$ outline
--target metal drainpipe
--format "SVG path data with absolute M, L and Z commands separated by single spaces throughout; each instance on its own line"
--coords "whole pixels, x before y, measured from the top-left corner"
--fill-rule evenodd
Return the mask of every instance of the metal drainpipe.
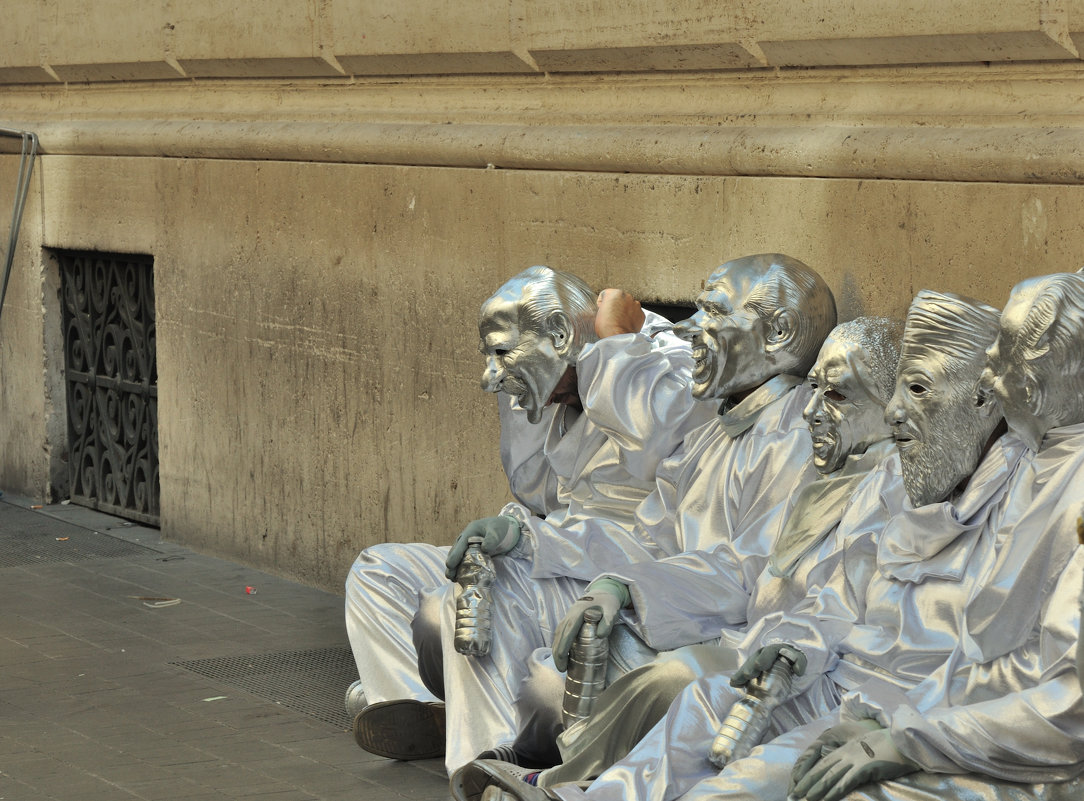
M 38 139 L 35 133 L 7 129 L 0 127 L 0 136 L 22 139 L 22 150 L 14 203 L 12 213 L 12 221 L 5 258 L 2 283 L 0 287 L 0 313 L 2 313 L 3 304 L 13 263 L 17 240 L 34 162 L 38 147 Z

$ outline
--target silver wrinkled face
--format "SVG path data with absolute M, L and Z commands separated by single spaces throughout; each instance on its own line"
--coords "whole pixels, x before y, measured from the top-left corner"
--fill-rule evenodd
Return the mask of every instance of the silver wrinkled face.
M 479 324 L 480 350 L 487 361 L 481 384 L 484 390 L 491 392 L 503 391 L 513 396 L 531 423 L 539 423 L 544 408 L 552 402 L 564 402 L 577 397 L 575 372 L 558 349 L 553 337 L 544 333 L 522 329 L 519 324 L 520 299 L 514 288 L 487 301 L 483 308 Z
M 1008 427 L 1032 449 L 1038 450 L 1044 436 L 1052 428 L 1084 420 L 1084 380 L 1080 373 L 1080 358 L 1084 349 L 1084 283 L 1077 274 L 1053 274 L 1026 280 L 1016 285 L 1000 318 L 997 339 L 986 351 L 987 364 L 980 383 L 980 391 L 996 397 L 1003 411 Z
M 1034 414 L 1030 404 L 1031 394 L 1027 372 L 1018 358 L 1013 358 L 1014 346 L 1028 310 L 1026 302 L 1010 300 L 1002 315 L 998 339 L 986 350 L 987 364 L 980 380 L 980 391 L 992 394 L 999 402 L 1008 427 L 1033 449 L 1037 449 L 1049 425 Z
M 872 444 L 891 436 L 891 431 L 884 419 L 885 408 L 876 391 L 876 382 L 866 361 L 870 356 L 856 343 L 836 340 L 830 336 L 825 342 L 808 378 L 813 394 L 803 413 L 811 433 L 815 468 L 822 474 L 828 474 L 841 469 L 849 455 L 862 453 Z
M 699 399 L 726 398 L 738 392 L 758 386 L 772 374 L 772 368 L 767 358 L 764 325 L 755 312 L 742 308 L 752 289 L 765 274 L 762 268 L 741 264 L 726 265 L 710 277 L 708 287 L 697 299 L 697 312 L 690 318 L 676 325 L 675 333 L 691 344 L 694 358 L 692 395 Z
M 886 411 L 885 419 L 891 425 L 901 460 L 905 488 L 912 503 L 916 507 L 945 500 L 958 484 L 974 472 L 991 428 L 988 417 L 976 403 L 976 389 L 980 364 L 963 364 L 934 349 L 937 343 L 925 343 L 915 346 L 907 342 L 907 333 L 898 369 L 896 389 Z M 943 337 L 959 336 L 958 332 L 945 331 Z

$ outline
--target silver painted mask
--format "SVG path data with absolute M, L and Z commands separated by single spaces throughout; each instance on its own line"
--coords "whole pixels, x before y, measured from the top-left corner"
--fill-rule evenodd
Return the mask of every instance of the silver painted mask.
M 892 427 L 901 461 L 905 489 L 914 507 L 945 500 L 975 469 L 992 431 L 1001 418 L 993 400 L 977 396 L 976 388 L 985 360 L 985 347 L 995 338 L 998 315 L 996 309 L 958 296 L 922 291 L 911 305 L 905 327 L 895 390 L 884 417 Z
M 1078 274 L 1056 274 L 1029 279 L 1016 285 L 1001 316 L 997 340 L 986 350 L 987 362 L 980 384 L 980 391 L 994 395 L 1000 404 L 1009 428 L 1036 451 L 1048 429 L 1084 421 L 1084 377 L 1081 373 L 1084 359 L 1084 277 Z
M 579 404 L 575 364 L 583 345 L 594 340 L 595 294 L 579 278 L 542 267 L 533 267 L 512 278 L 482 305 L 479 321 L 480 350 L 487 362 L 481 383 L 483 389 L 490 392 L 502 391 L 511 394 L 533 424 L 539 422 L 545 407 L 552 403 Z
M 891 429 L 884 419 L 886 403 L 892 393 L 893 381 L 899 356 L 900 323 L 886 318 L 860 318 L 836 327 L 825 342 L 807 379 L 814 393 L 803 413 L 811 434 L 815 467 L 821 474 L 829 474 L 841 469 L 849 456 L 864 453 L 870 445 L 893 436 Z
M 697 299 L 697 313 L 675 326 L 675 333 L 692 345 L 694 359 L 692 395 L 698 399 L 727 398 L 760 385 L 775 375 L 793 371 L 802 376 L 813 361 L 818 348 L 835 322 L 835 307 L 831 292 L 816 273 L 799 261 L 780 254 L 762 254 L 733 260 L 719 267 L 708 279 L 705 290 Z

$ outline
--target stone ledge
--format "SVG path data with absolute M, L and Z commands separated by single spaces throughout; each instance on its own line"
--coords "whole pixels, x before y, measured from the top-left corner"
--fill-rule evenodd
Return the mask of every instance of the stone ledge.
M 1078 60 L 1084 37 L 1083 0 L 954 0 L 950 3 L 927 0 L 859 0 L 849 3 L 796 3 L 791 0 L 668 0 L 553 0 L 544 4 L 517 0 L 402 0 L 390 6 L 371 0 L 325 0 L 308 6 L 285 0 L 238 0 L 231 4 L 200 0 L 184 4 L 157 0 L 134 6 L 124 0 L 53 0 L 49 3 L 15 3 L 5 22 L 11 41 L 0 53 L 0 82 L 171 80 L 170 63 L 192 64 L 192 76 L 289 78 L 336 74 L 336 60 L 351 75 L 497 74 L 526 71 L 575 72 L 725 70 L 753 67 L 925 64 Z M 56 74 L 37 72 L 48 65 Z
M 382 75 L 435 75 L 450 74 L 527 73 L 536 71 L 533 66 L 511 51 L 499 52 L 425 53 L 347 55 L 338 55 L 337 60 L 346 72 L 353 75 L 377 76 Z
M 184 75 L 177 68 L 165 61 L 149 61 L 145 62 L 109 62 L 78 64 L 62 64 L 48 65 L 61 82 L 85 82 L 174 80 Z
M 38 134 L 43 155 L 133 156 L 349 163 L 662 174 L 767 176 L 1084 184 L 1084 139 L 1079 128 L 963 127 L 948 129 L 904 129 L 818 125 L 814 127 L 617 126 L 459 125 L 357 123 L 165 121 L 85 121 L 37 123 L 23 120 L 15 125 Z

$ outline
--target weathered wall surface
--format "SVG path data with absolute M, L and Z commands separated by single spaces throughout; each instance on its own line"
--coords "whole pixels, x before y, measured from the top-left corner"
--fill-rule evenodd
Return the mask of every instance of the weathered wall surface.
M 821 270 L 837 294 L 841 315 L 900 314 L 920 287 L 963 292 L 999 305 L 1022 276 L 1081 266 L 1084 219 L 1084 72 L 1073 39 L 1084 27 L 1084 1 L 1020 0 L 999 4 L 858 3 L 827 17 L 810 4 L 670 2 L 406 2 L 388 6 L 361 0 L 130 3 L 53 0 L 13 3 L 0 52 L 0 125 L 37 131 L 43 144 L 0 329 L 0 487 L 42 498 L 63 490 L 64 444 L 56 274 L 49 247 L 148 253 L 156 260 L 162 527 L 170 538 L 335 589 L 359 549 L 384 540 L 446 541 L 470 518 L 496 512 L 504 501 L 492 400 L 478 389 L 477 306 L 506 276 L 538 262 L 580 273 L 598 287 L 619 284 L 652 301 L 689 301 L 712 268 L 729 258 L 762 251 L 787 251 Z M 0 191 L 13 185 L 18 156 L 0 154 Z
M 43 308 L 43 283 L 40 251 L 41 231 L 41 211 L 38 175 L 34 179 L 25 207 L 20 237 L 3 307 L 0 311 L 0 409 L 4 410 L 0 430 L 0 488 L 37 497 L 47 497 L 50 491 L 50 462 L 46 432 L 50 416 L 51 399 L 45 376 L 45 352 Z M 15 186 L 18 180 L 20 160 L 18 156 L 0 156 L 0 256 L 6 255 Z

